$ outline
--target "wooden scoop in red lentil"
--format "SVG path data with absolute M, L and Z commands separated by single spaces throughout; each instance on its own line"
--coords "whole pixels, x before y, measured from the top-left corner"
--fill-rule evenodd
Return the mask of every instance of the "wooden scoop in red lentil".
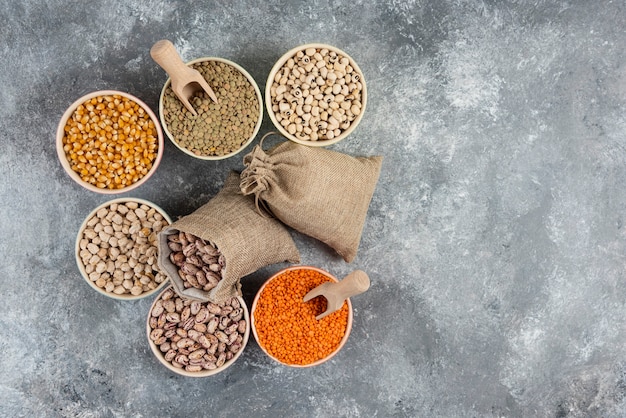
M 316 287 L 310 291 L 304 296 L 303 301 L 307 302 L 319 296 L 323 296 L 327 301 L 327 306 L 324 312 L 316 316 L 316 320 L 320 320 L 341 308 L 347 298 L 363 293 L 369 288 L 370 282 L 368 275 L 364 271 L 356 270 L 349 274 L 339 282 L 326 282 Z

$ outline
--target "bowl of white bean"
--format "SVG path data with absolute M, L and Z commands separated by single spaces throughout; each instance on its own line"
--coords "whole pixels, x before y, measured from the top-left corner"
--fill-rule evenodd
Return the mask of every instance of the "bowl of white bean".
M 160 231 L 172 223 L 171 219 L 160 207 L 146 200 L 134 198 L 118 198 L 106 202 L 93 209 L 80 226 L 75 245 L 75 255 L 78 268 L 85 281 L 96 291 L 111 298 L 123 300 L 132 300 L 150 296 L 162 288 L 167 281 L 167 276 L 161 272 L 157 264 L 157 236 Z
M 340 49 L 326 44 L 312 43 L 295 47 L 283 55 L 275 64 L 269 74 L 265 90 L 265 103 L 268 114 L 275 127 L 288 139 L 301 144 L 311 146 L 326 146 L 334 144 L 342 140 L 352 133 L 362 119 L 367 103 L 367 93 L 365 80 L 359 67 L 351 57 Z

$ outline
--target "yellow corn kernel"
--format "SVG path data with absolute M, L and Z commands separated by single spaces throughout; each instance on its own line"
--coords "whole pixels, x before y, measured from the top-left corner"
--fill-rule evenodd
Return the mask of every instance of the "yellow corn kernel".
M 148 173 L 156 158 L 157 142 L 155 125 L 143 109 L 136 103 L 120 95 L 105 95 L 93 98 L 78 106 L 71 118 L 69 118 L 64 128 L 63 149 L 73 170 L 77 172 L 83 180 L 100 188 L 122 188 L 135 182 Z

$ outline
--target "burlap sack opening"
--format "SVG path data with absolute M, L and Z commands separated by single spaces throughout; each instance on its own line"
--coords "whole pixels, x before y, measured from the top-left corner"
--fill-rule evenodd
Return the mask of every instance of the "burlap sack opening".
M 382 156 L 364 157 L 355 157 L 322 148 L 304 146 L 291 141 L 283 142 L 265 152 L 261 146 L 267 134 L 255 148 L 243 158 L 246 168 L 241 174 L 241 190 L 244 195 L 255 195 L 257 211 L 262 212 L 263 207 L 267 208 L 275 217 L 294 229 L 324 242 L 336 251 L 346 262 L 350 262 L 356 257 L 369 205 L 379 177 L 382 164 Z
M 242 194 L 239 188 L 240 178 L 239 173 L 231 172 L 219 193 L 204 205 L 192 213 L 177 220 L 158 235 L 158 266 L 170 279 L 174 288 L 179 295 L 192 299 L 220 303 L 235 296 L 241 296 L 241 278 L 265 266 L 281 262 L 299 263 L 300 259 L 299 253 L 287 228 L 277 220 L 259 213 L 252 198 Z M 170 260 L 171 251 L 167 243 L 167 235 L 180 231 L 187 232 L 215 245 L 225 257 L 225 265 L 222 271 L 222 277 L 217 286 L 208 292 L 195 288 L 185 288 L 178 274 L 178 269 Z

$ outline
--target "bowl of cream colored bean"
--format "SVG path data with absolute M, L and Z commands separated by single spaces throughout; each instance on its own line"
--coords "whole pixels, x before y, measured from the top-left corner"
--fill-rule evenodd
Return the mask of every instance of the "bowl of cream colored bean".
M 111 298 L 122 300 L 131 300 L 147 297 L 159 291 L 166 283 L 167 277 L 157 266 L 157 236 L 161 230 L 171 224 L 172 220 L 160 207 L 146 200 L 134 198 L 119 198 L 105 202 L 97 207 L 86 217 L 78 231 L 75 248 L 75 255 L 78 268 L 85 281 L 96 291 Z
M 362 72 L 354 60 L 347 54 L 339 49 L 329 45 L 316 43 L 302 45 L 288 51 L 274 65 L 267 79 L 265 94 L 266 107 L 271 120 L 282 135 L 295 142 L 310 146 L 326 146 L 334 144 L 345 138 L 357 127 L 363 116 L 367 102 L 366 84 Z

